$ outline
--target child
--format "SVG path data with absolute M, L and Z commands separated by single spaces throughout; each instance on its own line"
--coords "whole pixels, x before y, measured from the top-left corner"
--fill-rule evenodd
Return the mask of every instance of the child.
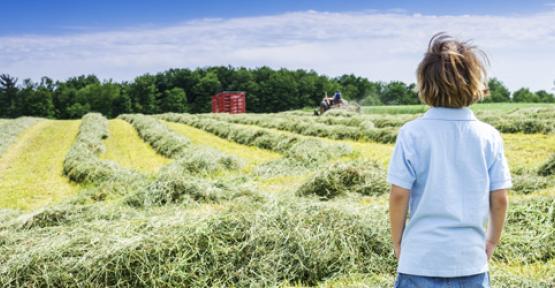
M 392 185 L 390 195 L 390 223 L 395 255 L 399 261 L 395 287 L 489 287 L 488 261 L 500 239 L 508 204 L 507 191 L 512 185 L 508 165 L 504 155 L 502 138 L 496 129 L 478 120 L 468 106 L 484 97 L 486 73 L 482 59 L 474 46 L 456 40 L 444 34 L 437 34 L 430 41 L 427 53 L 416 71 L 420 99 L 431 107 L 422 117 L 407 123 L 400 129 L 388 172 L 387 181 Z M 407 212 L 410 216 L 405 227 Z

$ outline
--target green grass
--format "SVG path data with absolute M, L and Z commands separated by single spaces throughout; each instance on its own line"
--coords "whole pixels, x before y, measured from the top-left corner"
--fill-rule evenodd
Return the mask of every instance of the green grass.
M 505 151 L 511 170 L 515 171 L 520 170 L 534 170 L 536 169 L 549 159 L 549 158 L 555 151 L 555 135 L 533 134 L 526 134 L 518 133 L 516 134 L 502 134 L 504 141 Z
M 136 170 L 147 173 L 153 173 L 157 171 L 163 166 L 169 163 L 169 159 L 157 153 L 146 143 L 141 139 L 134 128 L 124 120 L 118 119 L 109 120 L 108 128 L 109 130 L 109 137 L 103 141 L 106 148 L 104 153 L 100 154 L 101 159 L 114 161 L 123 167 Z
M 0 159 L 0 208 L 17 208 L 25 210 L 30 210 L 59 201 L 75 194 L 78 187 L 62 175 L 64 158 L 73 141 L 78 129 L 79 121 L 63 121 L 47 120 L 35 125 L 23 133 L 16 142 Z

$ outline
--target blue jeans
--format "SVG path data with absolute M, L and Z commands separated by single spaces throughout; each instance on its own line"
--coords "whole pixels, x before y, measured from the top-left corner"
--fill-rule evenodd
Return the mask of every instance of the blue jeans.
M 430 277 L 398 273 L 394 286 L 396 288 L 417 288 L 421 287 L 426 288 L 446 287 L 453 288 L 490 288 L 489 272 L 484 272 L 484 273 L 467 276 L 446 278 L 442 277 Z

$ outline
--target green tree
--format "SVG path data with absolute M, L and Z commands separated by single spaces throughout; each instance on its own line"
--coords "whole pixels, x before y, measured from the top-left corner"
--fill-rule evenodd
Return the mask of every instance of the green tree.
M 544 90 L 541 90 L 534 93 L 538 96 L 538 100 L 539 102 L 548 103 L 554 103 L 555 101 L 555 96 L 551 93 L 548 92 Z
M 98 83 L 90 84 L 83 88 L 78 91 L 78 98 L 86 99 L 85 103 L 88 103 L 91 110 L 92 111 L 101 113 L 107 117 L 112 117 L 112 107 L 114 100 L 118 98 L 120 93 L 120 86 L 111 82 L 107 82 L 105 83 Z
M 43 81 L 38 87 L 29 79 L 25 79 L 23 84 L 23 88 L 18 91 L 18 98 L 22 101 L 21 113 L 22 115 L 31 116 L 46 117 L 50 118 L 55 116 L 51 87 Z
M 163 97 L 159 98 L 158 107 L 160 113 L 169 112 L 173 112 L 182 113 L 187 111 L 187 100 L 185 91 L 178 87 L 177 87 L 167 90 L 162 93 Z
M 21 115 L 20 107 L 22 106 L 18 102 L 18 92 L 17 83 L 18 79 L 11 76 L 7 74 L 0 74 L 0 117 L 16 117 Z
M 131 98 L 129 95 L 129 87 L 127 83 L 124 83 L 120 85 L 120 92 L 114 100 L 113 98 L 112 111 L 112 116 L 115 117 L 121 114 L 127 113 L 131 113 L 133 112 L 132 107 L 132 103 Z
M 502 82 L 495 78 L 491 78 L 488 82 L 489 96 L 485 97 L 482 102 L 510 102 L 511 100 L 510 96 L 510 92 L 507 88 Z
M 59 82 L 56 89 L 53 94 L 53 101 L 55 113 L 56 117 L 63 119 L 71 118 L 68 108 L 73 104 L 74 104 L 77 98 L 77 92 L 79 90 L 75 88 L 60 82 Z
M 212 72 L 207 72 L 200 80 L 192 89 L 191 93 L 193 96 L 188 99 L 190 104 L 191 112 L 196 113 L 205 113 L 211 111 L 211 102 L 212 96 L 221 90 L 222 88 L 220 81 L 218 79 L 216 74 Z M 186 94 L 189 95 L 189 93 Z
M 397 105 L 418 104 L 419 100 L 416 92 L 415 91 L 415 84 L 407 85 L 402 82 L 398 81 L 394 81 L 389 83 L 385 86 L 381 95 L 381 102 L 387 105 Z
M 88 103 L 83 104 L 79 102 L 75 102 L 67 108 L 67 112 L 68 118 L 72 118 L 74 119 L 83 117 L 83 116 L 91 111 L 90 106 Z
M 284 69 L 279 69 L 281 70 L 273 72 L 267 80 L 260 83 L 260 96 L 262 105 L 265 107 L 264 112 L 275 112 L 299 108 L 303 108 L 299 106 L 298 93 L 299 95 L 297 84 L 295 77 Z
M 132 110 L 137 113 L 152 114 L 156 113 L 157 109 L 156 104 L 156 100 L 158 92 L 155 83 L 156 78 L 148 74 L 141 76 L 137 77 L 134 82 L 129 85 L 129 96 L 131 100 L 132 106 Z
M 517 102 L 539 102 L 539 96 L 532 92 L 527 88 L 521 88 L 513 93 L 512 101 Z
M 226 90 L 241 91 L 245 91 L 247 94 L 246 99 L 246 103 L 247 111 L 256 113 L 263 111 L 260 101 L 259 92 L 260 94 L 260 86 L 255 80 L 255 72 L 254 72 L 242 67 L 236 70 L 230 83 Z

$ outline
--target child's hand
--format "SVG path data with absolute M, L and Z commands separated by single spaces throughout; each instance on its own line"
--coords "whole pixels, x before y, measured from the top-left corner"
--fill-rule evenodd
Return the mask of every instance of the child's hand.
M 489 261 L 492 256 L 494 251 L 496 247 L 496 244 L 492 242 L 488 241 L 486 241 L 486 253 L 488 261 Z
M 397 260 L 399 260 L 400 256 L 401 249 L 400 244 L 395 244 L 394 247 L 394 253 Z

